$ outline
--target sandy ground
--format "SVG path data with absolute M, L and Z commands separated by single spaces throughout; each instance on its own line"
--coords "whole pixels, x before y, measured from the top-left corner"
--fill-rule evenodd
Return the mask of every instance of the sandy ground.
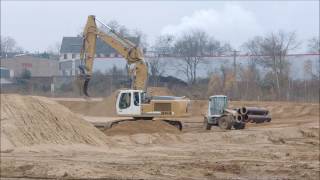
M 133 133 L 128 134 L 116 133 L 106 133 L 106 145 L 94 146 L 81 144 L 63 145 L 55 145 L 51 144 L 19 147 L 7 152 L 1 152 L 1 179 L 13 179 L 17 178 L 34 179 L 51 179 L 61 178 L 72 179 L 202 179 L 319 179 L 320 174 L 319 163 L 319 104 L 284 103 L 274 102 L 250 102 L 269 108 L 274 117 L 270 123 L 256 124 L 247 124 L 246 129 L 240 130 L 223 131 L 216 127 L 209 131 L 202 130 L 202 118 L 199 114 L 189 118 L 182 119 L 184 127 L 183 132 Z M 98 117 L 86 114 L 81 114 L 87 121 L 103 123 L 116 119 L 115 117 Z M 239 105 L 243 102 L 235 102 L 234 105 Z M 204 102 L 196 107 L 205 106 Z M 71 101 L 68 106 L 73 106 Z M 77 109 L 77 114 L 82 109 Z

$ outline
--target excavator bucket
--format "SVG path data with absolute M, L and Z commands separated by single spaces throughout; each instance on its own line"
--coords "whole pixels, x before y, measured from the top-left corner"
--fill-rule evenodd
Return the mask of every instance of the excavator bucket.
M 90 79 L 85 79 L 84 82 L 83 88 L 83 92 L 85 95 L 86 96 L 90 97 L 89 96 L 88 91 L 88 86 Z
M 85 96 L 89 96 L 88 91 L 88 87 L 90 79 L 91 79 L 93 67 L 93 63 L 96 52 L 97 27 L 95 21 L 95 17 L 91 14 L 88 18 L 83 34 L 84 34 L 83 39 L 83 46 L 80 54 L 81 64 L 79 67 L 80 73 L 79 78 L 81 82 L 82 90 Z
M 80 73 L 78 77 L 79 84 L 80 88 L 84 94 L 84 95 L 89 97 L 88 91 L 88 87 L 90 79 L 91 79 L 90 76 L 85 73 L 86 71 L 85 72 L 85 67 L 80 65 L 79 67 Z

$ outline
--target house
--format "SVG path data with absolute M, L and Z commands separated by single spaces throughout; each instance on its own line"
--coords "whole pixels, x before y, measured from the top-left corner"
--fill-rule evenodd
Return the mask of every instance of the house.
M 12 81 L 10 80 L 13 76 L 13 70 L 7 69 L 9 68 L 1 67 L 0 68 L 0 83 L 2 88 L 2 85 L 8 84 L 12 84 Z
M 80 54 L 83 44 L 83 38 L 79 36 L 75 37 L 63 37 L 60 50 L 59 65 L 59 69 L 60 75 L 65 76 L 74 76 L 79 73 L 79 71 L 78 67 L 80 64 Z M 94 55 L 98 58 L 110 57 L 119 56 L 114 49 L 102 42 L 102 40 L 98 39 L 97 38 L 96 47 L 96 55 Z
M 37 57 L 30 55 L 22 55 L 18 56 L 15 56 L 11 58 L 5 59 L 1 59 L 1 67 L 4 68 L 1 73 L 1 75 L 8 76 L 8 72 L 4 69 L 9 69 L 9 76 L 12 77 L 20 77 L 22 73 L 26 70 L 30 71 L 31 75 L 31 77 L 50 77 L 59 75 L 59 65 L 58 60 L 55 60 Z
M 79 36 L 77 37 L 63 37 L 60 50 L 60 62 L 71 60 L 81 59 L 80 58 L 80 54 L 83 44 L 83 38 Z M 114 57 L 120 57 L 120 55 L 111 47 L 106 44 L 100 39 L 98 37 L 96 44 L 96 56 L 97 58 Z
M 73 76 L 79 73 L 78 67 L 80 64 L 80 54 L 83 44 L 83 38 L 79 36 L 75 37 L 63 37 L 60 50 L 59 65 L 59 67 L 60 75 L 67 76 Z M 98 58 L 104 59 L 109 58 L 122 58 L 122 56 L 115 50 L 110 46 L 103 42 L 101 39 L 97 38 L 96 45 L 96 53 L 95 57 Z M 130 40 L 134 42 L 138 42 L 138 38 L 131 37 Z
M 79 71 L 78 67 L 80 64 L 80 54 L 83 44 L 83 38 L 79 36 L 75 37 L 63 37 L 60 50 L 59 65 L 59 67 L 60 75 L 67 76 L 74 76 L 79 73 Z M 96 45 L 96 53 L 95 58 L 98 59 L 122 58 L 121 54 L 116 53 L 118 52 L 110 46 L 103 42 L 101 39 L 97 38 Z M 129 40 L 137 44 L 138 44 L 139 40 L 138 38 L 134 37 L 128 37 Z
M 1 67 L 0 68 L 0 76 L 1 78 L 5 78 L 8 79 L 13 77 L 14 75 L 14 74 L 13 70 L 7 69 L 9 68 Z

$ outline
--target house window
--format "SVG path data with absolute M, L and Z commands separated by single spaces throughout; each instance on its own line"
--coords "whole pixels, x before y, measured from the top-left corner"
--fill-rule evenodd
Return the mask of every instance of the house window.
M 64 59 L 67 59 L 67 54 L 64 54 Z
M 76 55 L 77 54 L 72 54 L 72 59 L 75 59 Z

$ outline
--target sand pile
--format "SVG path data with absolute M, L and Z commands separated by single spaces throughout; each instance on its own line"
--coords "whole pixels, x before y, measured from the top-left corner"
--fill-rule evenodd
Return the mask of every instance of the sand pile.
M 318 104 L 306 103 L 301 103 L 279 102 L 267 102 L 247 101 L 233 101 L 229 102 L 229 108 L 237 108 L 245 106 L 258 107 L 260 107 L 268 109 L 273 118 L 284 118 L 295 117 L 310 116 L 319 115 L 319 106 Z M 201 116 L 202 114 L 206 114 L 208 106 L 208 101 L 204 100 L 192 100 L 191 103 L 191 111 L 193 116 Z
M 114 91 L 111 95 L 105 98 L 101 101 L 100 102 L 92 103 L 92 106 L 88 107 L 82 110 L 87 111 L 86 115 L 97 116 L 116 116 L 116 103 L 118 91 Z
M 1 94 L 1 139 L 3 143 L 1 146 L 1 150 L 9 147 L 10 146 L 14 147 L 35 145 L 44 144 L 79 144 L 77 143 L 92 145 L 105 145 L 105 135 L 89 123 L 77 116 L 65 107 L 45 97 L 29 96 L 24 96 L 13 94 Z
M 115 91 L 109 96 L 105 98 L 101 101 L 89 101 L 91 100 L 83 101 L 59 101 L 58 99 L 58 102 L 68 108 L 72 111 L 76 113 L 82 114 L 88 116 L 110 116 L 108 117 L 116 116 L 116 100 L 118 92 L 119 91 Z
M 202 114 L 206 114 L 208 109 L 208 101 L 204 100 L 192 100 L 191 103 L 191 114 L 194 116 L 201 116 Z
M 283 102 L 267 102 L 247 101 L 233 101 L 230 103 L 230 107 L 252 106 L 257 107 L 262 107 L 268 109 L 273 118 L 291 118 L 307 116 L 318 116 L 319 114 L 319 104 L 307 103 L 303 103 Z
M 129 135 L 143 133 L 147 134 L 158 133 L 179 133 L 180 131 L 175 127 L 163 121 L 159 120 L 140 120 L 136 121 L 125 121 L 115 125 L 110 129 L 105 130 L 105 134 L 108 135 Z

